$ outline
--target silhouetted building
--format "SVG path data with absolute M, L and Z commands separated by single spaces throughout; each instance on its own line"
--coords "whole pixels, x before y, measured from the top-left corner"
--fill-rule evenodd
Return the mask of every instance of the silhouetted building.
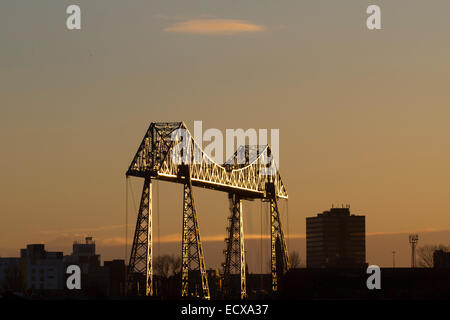
M 0 258 L 0 292 L 8 290 L 11 291 L 20 291 L 22 283 L 20 268 L 20 258 Z
M 397 299 L 401 300 L 410 299 L 450 299 L 450 272 L 444 269 L 422 268 L 381 268 L 381 290 L 369 290 L 366 283 L 368 276 L 365 268 L 337 268 L 315 269 L 299 268 L 301 269 L 291 269 L 284 275 L 280 284 L 280 292 L 281 298 L 296 299 L 346 299 Z
M 29 244 L 26 249 L 21 249 L 21 259 L 23 263 L 25 271 L 25 278 L 26 288 L 35 291 L 42 291 L 46 290 L 51 291 L 63 290 L 64 279 L 63 252 L 51 252 L 45 251 L 44 244 Z
M 86 294 L 90 296 L 121 296 L 125 294 L 125 276 L 126 268 L 124 260 L 114 260 L 110 261 L 105 261 L 103 266 L 90 267 L 87 276 L 87 281 L 85 289 Z
M 435 250 L 433 254 L 433 264 L 434 268 L 450 268 L 450 252 L 446 252 L 442 250 Z
M 306 232 L 307 264 L 307 268 L 362 267 L 365 263 L 365 216 L 361 216 L 351 215 L 349 207 L 344 208 L 333 208 L 320 214 L 315 217 L 306 218 Z
M 247 294 L 249 299 L 263 299 L 269 296 L 272 292 L 272 277 L 271 272 L 267 274 L 248 274 L 246 279 L 247 283 Z M 280 282 L 277 283 L 280 284 Z M 280 290 L 280 285 L 279 288 Z
M 96 255 L 96 247 L 95 242 L 92 237 L 86 237 L 84 242 L 74 241 L 72 248 L 72 254 L 64 257 L 65 268 L 70 265 L 78 265 L 81 270 L 81 287 L 84 292 L 88 285 L 88 275 L 90 271 L 100 267 L 100 255 Z
M 74 264 L 79 265 L 83 273 L 87 273 L 89 269 L 89 266 L 94 267 L 100 265 L 100 255 L 96 255 L 96 247 L 95 242 L 92 237 L 86 237 L 84 242 L 74 241 L 72 248 L 72 254 L 64 257 L 64 262 L 69 265 Z
M 110 286 L 109 295 L 112 296 L 120 296 L 125 294 L 126 278 L 125 279 L 126 269 L 125 260 L 115 259 L 111 261 L 104 261 L 104 268 L 108 269 L 109 275 L 109 288 Z
M 92 237 L 86 237 L 84 243 L 75 241 L 73 244 L 72 254 L 64 257 L 64 262 L 68 265 L 78 265 L 81 269 L 83 274 L 87 274 L 90 268 L 96 267 L 100 266 L 100 255 L 96 255 L 96 246 L 94 241 Z
M 206 271 L 207 273 L 208 282 L 210 293 L 211 298 L 215 298 L 220 296 L 222 291 L 222 278 L 219 270 L 217 269 L 209 269 Z

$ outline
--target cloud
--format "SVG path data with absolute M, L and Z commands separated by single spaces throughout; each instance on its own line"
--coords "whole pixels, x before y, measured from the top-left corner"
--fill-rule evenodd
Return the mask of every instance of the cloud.
M 405 231 L 384 232 L 368 232 L 367 231 L 366 236 L 375 236 L 394 235 L 404 235 L 411 234 L 430 233 L 446 232 L 450 231 L 450 230 L 446 229 L 439 229 L 428 227 L 426 227 L 428 228 Z
M 241 20 L 225 19 L 195 19 L 177 23 L 163 30 L 166 32 L 177 33 L 193 34 L 212 35 L 229 35 L 241 33 L 258 32 L 264 31 L 266 28 L 263 26 L 249 23 L 246 21 Z
M 97 242 L 99 245 L 110 246 L 123 246 L 127 243 L 125 237 L 124 237 L 116 236 L 118 237 L 103 238 L 98 240 Z M 130 243 L 130 239 L 128 239 L 128 243 Z M 133 240 L 132 238 L 131 241 Z
M 58 229 L 52 230 L 41 230 L 40 233 L 45 235 L 58 234 L 73 234 L 76 236 L 87 236 L 89 232 L 90 233 L 106 231 L 110 231 L 115 230 L 122 229 L 126 226 L 123 224 L 121 225 L 107 225 L 90 228 L 67 229 L 65 230 Z
M 97 243 L 101 245 L 106 245 L 110 246 L 119 245 L 125 245 L 126 242 L 124 237 L 120 236 L 115 237 L 106 237 L 97 239 Z M 164 235 L 159 238 L 159 243 L 181 243 L 181 234 L 176 233 Z M 226 235 L 220 234 L 215 235 L 210 235 L 202 236 L 201 239 L 202 242 L 221 242 L 225 241 Z M 289 236 L 285 235 L 286 239 L 305 239 L 307 235 L 303 234 L 290 234 Z M 244 237 L 247 240 L 259 240 L 262 236 L 259 234 L 245 234 Z M 154 243 L 158 243 L 158 238 L 154 233 L 152 239 Z M 261 238 L 266 240 L 270 239 L 270 235 L 264 234 Z M 128 238 L 128 244 L 131 244 L 133 240 L 132 238 Z

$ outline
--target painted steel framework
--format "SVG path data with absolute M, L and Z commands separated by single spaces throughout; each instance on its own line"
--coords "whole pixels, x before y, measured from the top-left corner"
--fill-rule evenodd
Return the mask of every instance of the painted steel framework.
M 144 178 L 145 179 L 142 193 L 133 242 L 128 269 L 129 282 L 138 283 L 138 275 L 144 275 L 145 283 L 148 284 L 152 282 L 153 269 L 152 266 L 152 244 L 151 233 L 152 227 L 151 196 L 152 192 L 151 177 Z M 153 285 L 145 285 L 145 295 L 153 295 Z M 135 289 L 139 292 L 139 286 Z
M 229 218 L 229 227 L 227 227 L 228 235 L 226 242 L 226 250 L 224 250 L 225 255 L 224 274 L 224 293 L 227 295 L 231 294 L 232 290 L 231 276 L 234 272 L 240 275 L 240 293 L 241 299 L 245 299 L 247 297 L 246 286 L 246 267 L 245 258 L 244 237 L 244 233 L 242 209 L 242 200 L 237 194 L 229 194 L 231 215 Z
M 184 186 L 183 217 L 182 257 L 182 264 L 181 268 L 182 278 L 182 297 L 200 297 L 209 300 L 210 296 L 202 246 L 200 238 L 197 215 L 193 195 L 189 171 L 190 171 L 188 166 L 182 166 L 185 181 Z M 200 272 L 201 286 L 201 292 L 197 291 L 195 286 L 189 283 L 189 274 L 191 270 L 197 270 Z
M 209 299 L 210 295 L 193 194 L 193 186 L 207 188 L 227 192 L 230 198 L 231 207 L 230 225 L 228 229 L 227 247 L 225 251 L 224 282 L 226 289 L 232 272 L 240 273 L 240 288 L 241 298 L 246 298 L 245 260 L 242 200 L 260 199 L 270 203 L 271 227 L 271 243 L 272 289 L 275 293 L 278 289 L 277 276 L 284 270 L 277 270 L 277 262 L 275 243 L 277 238 L 281 239 L 283 269 L 289 269 L 289 257 L 281 225 L 281 220 L 278 208 L 278 199 L 287 199 L 288 195 L 271 154 L 270 146 L 240 146 L 233 156 L 222 165 L 215 163 L 201 148 L 193 138 L 183 122 L 166 122 L 162 123 L 151 123 L 126 173 L 127 177 L 131 176 L 145 178 L 128 269 L 128 279 L 130 286 L 140 276 L 144 281 L 145 295 L 153 295 L 152 248 L 152 220 L 151 181 L 154 179 L 184 184 L 183 209 L 181 292 L 182 297 L 194 297 Z

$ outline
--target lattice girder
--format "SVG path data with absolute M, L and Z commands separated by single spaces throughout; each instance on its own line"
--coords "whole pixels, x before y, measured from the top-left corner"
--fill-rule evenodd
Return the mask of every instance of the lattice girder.
M 131 278 L 127 281 L 132 281 L 132 277 L 136 274 L 143 274 L 145 281 L 145 295 L 153 295 L 153 279 L 152 256 L 152 215 L 151 198 L 152 190 L 151 180 L 149 177 L 145 179 L 141 197 L 140 205 L 138 215 L 129 263 L 128 266 L 128 276 Z
M 182 297 L 199 297 L 208 300 L 210 299 L 209 289 L 203 250 L 200 235 L 197 216 L 192 189 L 192 184 L 190 180 L 188 168 L 183 168 L 185 177 L 183 201 L 183 224 L 182 247 L 182 264 L 181 268 L 182 280 Z M 199 296 L 194 292 L 192 283 L 189 280 L 189 276 L 193 271 L 197 271 L 200 275 L 201 287 L 201 292 Z
M 277 293 L 278 289 L 278 276 L 282 274 L 284 271 L 283 269 L 288 270 L 290 267 L 290 261 L 286 243 L 284 235 L 281 224 L 281 219 L 279 211 L 276 197 L 272 197 L 269 201 L 270 205 L 271 227 L 271 263 L 272 285 L 272 291 Z M 282 270 L 279 270 L 277 264 L 276 245 L 277 237 L 281 243 L 281 252 L 283 265 Z
M 222 165 L 215 163 L 198 145 L 183 122 L 169 122 L 167 123 L 152 123 L 146 133 L 135 156 L 128 169 L 127 176 L 145 177 L 149 175 L 157 179 L 182 183 L 178 177 L 179 165 L 184 164 L 190 166 L 192 185 L 234 193 L 239 193 L 248 197 L 263 198 L 267 196 L 265 186 L 267 181 L 273 181 L 277 197 L 284 198 L 288 197 L 287 193 L 271 153 L 270 146 L 240 146 L 246 148 L 246 162 L 237 165 L 233 159 L 240 158 L 239 148 L 235 156 Z
M 243 218 L 242 209 L 242 200 L 235 194 L 229 194 L 231 215 L 229 218 L 228 236 L 226 240 L 225 260 L 224 269 L 224 290 L 226 294 L 230 294 L 232 290 L 231 289 L 231 274 L 238 274 L 240 278 L 240 293 L 241 299 L 247 298 L 246 285 L 246 264 L 245 259 L 244 236 Z

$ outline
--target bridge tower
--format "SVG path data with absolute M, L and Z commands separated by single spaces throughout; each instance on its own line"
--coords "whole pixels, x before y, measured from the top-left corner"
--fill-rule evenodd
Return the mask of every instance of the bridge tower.
M 246 266 L 245 259 L 244 236 L 243 218 L 242 209 L 242 199 L 236 194 L 229 194 L 231 216 L 227 219 L 229 220 L 229 225 L 227 228 L 228 236 L 226 239 L 226 248 L 224 251 L 225 255 L 224 274 L 223 278 L 224 280 L 224 291 L 225 295 L 231 295 L 233 290 L 232 275 L 236 273 L 240 275 L 240 295 L 241 299 L 245 299 L 247 297 L 246 286 Z
M 182 278 L 182 291 L 181 296 L 184 298 L 200 297 L 209 300 L 210 296 L 203 251 L 201 242 L 197 215 L 194 200 L 190 175 L 190 170 L 188 166 L 182 166 L 180 171 L 183 172 L 185 182 L 184 183 L 183 212 L 182 256 L 182 264 L 181 268 Z M 197 277 L 200 276 L 201 287 L 201 291 L 196 288 L 194 281 L 189 282 L 189 276 L 193 274 L 194 269 L 198 271 Z
M 128 288 L 140 295 L 153 295 L 152 248 L 152 217 L 151 196 L 152 192 L 151 177 L 145 178 L 141 198 L 133 241 L 127 273 L 128 277 L 128 283 L 134 287 Z

